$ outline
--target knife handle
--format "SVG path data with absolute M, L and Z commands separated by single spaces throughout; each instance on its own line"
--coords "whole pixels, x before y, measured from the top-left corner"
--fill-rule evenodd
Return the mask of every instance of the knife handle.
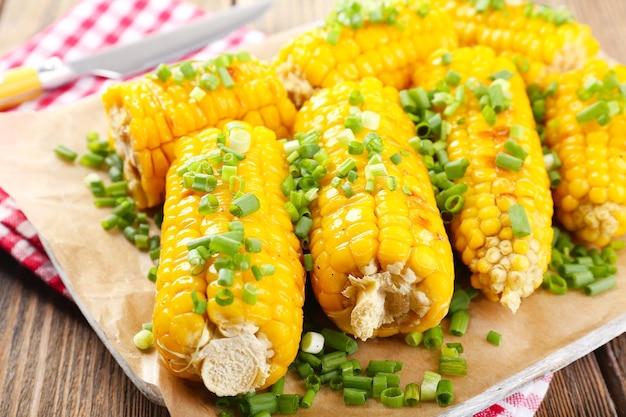
M 9 70 L 0 75 L 0 110 L 4 110 L 24 102 L 35 98 L 41 94 L 43 90 L 38 71 L 32 68 L 26 67 L 18 67 Z

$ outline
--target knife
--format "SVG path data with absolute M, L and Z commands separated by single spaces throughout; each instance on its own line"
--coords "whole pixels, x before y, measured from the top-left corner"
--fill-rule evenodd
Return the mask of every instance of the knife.
M 271 0 L 263 0 L 247 5 L 241 6 L 237 5 L 191 22 L 173 30 L 155 33 L 135 42 L 108 48 L 96 53 L 63 63 L 57 58 L 48 59 L 41 68 L 19 67 L 7 71 L 0 75 L 0 111 L 37 97 L 45 90 L 59 87 L 85 75 L 94 75 L 112 79 L 118 79 L 144 72 L 162 63 L 172 61 L 225 36 L 261 16 L 271 6 Z

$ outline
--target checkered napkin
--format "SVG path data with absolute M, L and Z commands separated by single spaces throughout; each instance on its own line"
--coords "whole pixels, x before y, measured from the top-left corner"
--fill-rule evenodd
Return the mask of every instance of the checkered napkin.
M 193 5 L 177 0 L 82 0 L 65 15 L 26 43 L 0 58 L 0 72 L 21 65 L 40 66 L 47 58 L 56 57 L 65 60 L 81 56 L 111 45 L 133 41 L 155 30 L 167 30 L 190 21 L 206 13 Z M 21 211 L 13 198 L 0 187 L 0 248 L 6 251 L 50 286 L 70 299 L 70 295 L 50 261 L 34 228 Z M 525 386 L 519 391 L 479 413 L 474 417 L 531 417 L 539 407 L 547 391 L 553 375 L 548 375 Z M 87 76 L 60 88 L 46 92 L 37 99 L 20 105 L 10 111 L 38 110 L 71 103 L 102 90 L 110 81 L 101 78 Z M 243 28 L 230 35 L 187 57 L 212 57 L 229 48 L 261 42 L 265 37 L 263 33 Z

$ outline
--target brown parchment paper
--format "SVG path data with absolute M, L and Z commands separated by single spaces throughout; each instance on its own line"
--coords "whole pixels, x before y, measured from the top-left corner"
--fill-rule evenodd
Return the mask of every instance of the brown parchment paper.
M 106 123 L 99 96 L 94 96 L 69 106 L 33 113 L 9 113 L 0 115 L 0 185 L 14 198 L 38 231 L 77 304 L 95 331 L 133 382 L 152 400 L 167 406 L 172 417 L 187 417 L 215 415 L 214 398 L 200 385 L 181 380 L 169 374 L 159 363 L 155 351 L 142 352 L 133 346 L 132 337 L 143 323 L 151 320 L 155 284 L 147 280 L 146 273 L 152 264 L 147 255 L 132 248 L 120 233 L 106 233 L 99 224 L 109 210 L 95 208 L 90 192 L 82 181 L 89 169 L 62 161 L 51 150 L 59 143 L 83 152 L 85 148 L 85 133 L 92 130 L 106 135 Z M 340 393 L 324 389 L 318 395 L 311 410 L 300 410 L 300 415 L 356 416 L 368 412 L 384 414 L 434 416 L 467 416 L 492 404 L 534 379 L 565 366 L 626 331 L 626 255 L 620 253 L 618 287 L 597 297 L 588 297 L 580 292 L 571 292 L 563 297 L 540 290 L 523 301 L 517 315 L 481 297 L 471 305 L 471 320 L 467 334 L 459 339 L 446 333 L 446 342 L 461 341 L 466 351 L 461 355 L 468 361 L 468 376 L 454 378 L 454 405 L 442 409 L 433 403 L 420 403 L 417 409 L 386 410 L 377 400 L 370 400 L 366 406 L 350 407 L 344 405 Z M 424 370 L 437 370 L 438 353 L 406 346 L 399 337 L 362 342 L 356 355 L 365 367 L 369 358 L 402 360 L 401 383 L 421 382 Z M 261 57 L 271 57 L 290 34 L 283 34 L 270 39 L 265 44 L 249 50 Z M 303 382 L 290 373 L 285 391 L 303 393 Z M 489 329 L 502 333 L 502 345 L 496 347 L 484 341 Z

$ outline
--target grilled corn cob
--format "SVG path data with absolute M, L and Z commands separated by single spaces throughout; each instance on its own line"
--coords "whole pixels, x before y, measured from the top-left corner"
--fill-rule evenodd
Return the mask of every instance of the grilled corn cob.
M 469 159 L 469 165 L 461 180 L 468 186 L 463 207 L 451 222 L 451 238 L 463 261 L 472 270 L 471 283 L 493 301 L 499 301 L 514 312 L 518 309 L 522 297 L 528 296 L 540 285 L 549 260 L 552 236 L 551 222 L 553 209 L 549 183 L 542 152 L 525 86 L 513 63 L 508 59 L 497 56 L 489 47 L 460 48 L 451 52 L 449 63 L 442 65 L 440 53 L 433 56 L 428 65 L 418 68 L 414 76 L 415 85 L 455 97 L 461 97 L 457 92 L 461 88 L 466 92 L 455 111 L 446 111 L 454 102 L 437 108 L 449 129 L 447 133 L 447 150 L 450 160 Z M 513 158 L 507 147 L 512 144 L 528 156 L 512 159 L 520 163 L 519 172 L 498 161 Z M 518 227 L 514 211 L 522 211 L 521 221 L 527 219 L 529 228 Z M 442 81 L 455 79 L 453 83 Z
M 450 17 L 444 11 L 431 9 L 425 2 L 412 0 L 370 1 L 338 0 L 325 25 L 297 36 L 279 52 L 274 64 L 293 100 L 298 107 L 317 89 L 330 86 L 345 80 L 357 80 L 367 76 L 377 77 L 385 84 L 401 89 L 408 85 L 414 67 L 424 60 L 430 53 L 439 48 L 451 48 L 457 46 L 457 39 Z
M 545 143 L 558 157 L 561 163 L 560 174 L 562 180 L 554 192 L 554 197 L 557 217 L 568 230 L 572 231 L 583 241 L 601 246 L 607 245 L 611 239 L 626 232 L 626 118 L 624 112 L 626 88 L 626 67 L 619 65 L 612 67 L 605 61 L 597 59 L 589 62 L 582 70 L 569 72 L 557 79 L 558 87 L 554 95 L 546 99 L 546 118 Z M 594 114 L 592 109 L 600 110 Z
M 304 270 L 300 260 L 299 241 L 292 232 L 291 219 L 283 207 L 284 200 L 278 184 L 286 176 L 286 164 L 279 144 L 272 131 L 264 127 L 252 127 L 244 122 L 228 123 L 223 130 L 210 128 L 179 139 L 175 146 L 175 159 L 167 174 L 167 189 L 162 228 L 162 247 L 156 282 L 157 291 L 153 317 L 153 329 L 156 347 L 167 368 L 180 377 L 195 380 L 202 379 L 207 388 L 218 395 L 233 395 L 267 387 L 284 374 L 297 353 L 303 321 Z M 227 167 L 232 161 L 230 147 L 235 147 L 233 137 L 250 136 L 249 149 L 238 163 L 236 172 L 227 181 Z M 260 204 L 257 211 L 241 214 L 232 209 L 242 194 L 256 196 Z M 186 185 L 214 172 L 213 191 L 200 192 L 193 189 L 199 186 L 194 182 L 190 190 Z M 217 197 L 217 204 L 211 209 L 202 202 L 208 196 Z M 227 147 L 221 151 L 216 142 L 225 139 Z M 219 243 L 225 241 L 230 244 L 220 248 Z
M 414 125 L 399 106 L 398 91 L 392 87 L 386 87 L 376 78 L 366 78 L 358 82 L 344 82 L 315 94 L 298 112 L 295 127 L 298 132 L 316 131 L 320 133 L 320 145 L 329 155 L 325 163 L 328 172 L 320 181 L 319 197 L 312 202 L 310 208 L 313 222 L 310 234 L 310 250 L 313 260 L 311 276 L 312 287 L 320 305 L 339 328 L 363 340 L 428 329 L 438 324 L 447 312 L 453 289 L 454 273 L 451 247 L 436 205 L 426 170 L 420 157 L 413 152 L 407 142 L 414 134 Z M 364 145 L 365 150 L 359 155 L 339 138 L 354 136 L 350 146 Z M 392 155 L 401 156 L 402 161 L 391 162 Z M 355 104 L 351 97 L 361 97 L 360 104 Z M 354 127 L 347 120 L 357 122 Z M 361 118 L 364 126 L 358 128 Z
M 451 13 L 458 34 L 460 46 L 485 45 L 514 59 L 522 76 L 527 84 L 534 82 L 540 83 L 548 74 L 582 67 L 586 60 L 596 55 L 599 50 L 599 43 L 592 35 L 590 27 L 575 20 L 571 13 L 566 8 L 555 8 L 524 1 L 497 1 L 490 2 L 467 0 L 432 0 L 432 7 L 442 7 Z
M 207 62 L 184 62 L 171 68 L 162 66 L 153 74 L 145 78 L 126 82 L 115 83 L 106 90 L 102 98 L 108 121 L 109 135 L 113 146 L 124 160 L 124 173 L 138 208 L 142 209 L 162 204 L 164 197 L 166 172 L 173 159 L 174 142 L 177 138 L 206 127 L 220 127 L 230 120 L 243 120 L 255 125 L 263 125 L 275 131 L 278 137 L 284 137 L 289 131 L 295 115 L 295 108 L 289 100 L 283 87 L 271 68 L 246 54 L 231 55 L 225 54 Z

